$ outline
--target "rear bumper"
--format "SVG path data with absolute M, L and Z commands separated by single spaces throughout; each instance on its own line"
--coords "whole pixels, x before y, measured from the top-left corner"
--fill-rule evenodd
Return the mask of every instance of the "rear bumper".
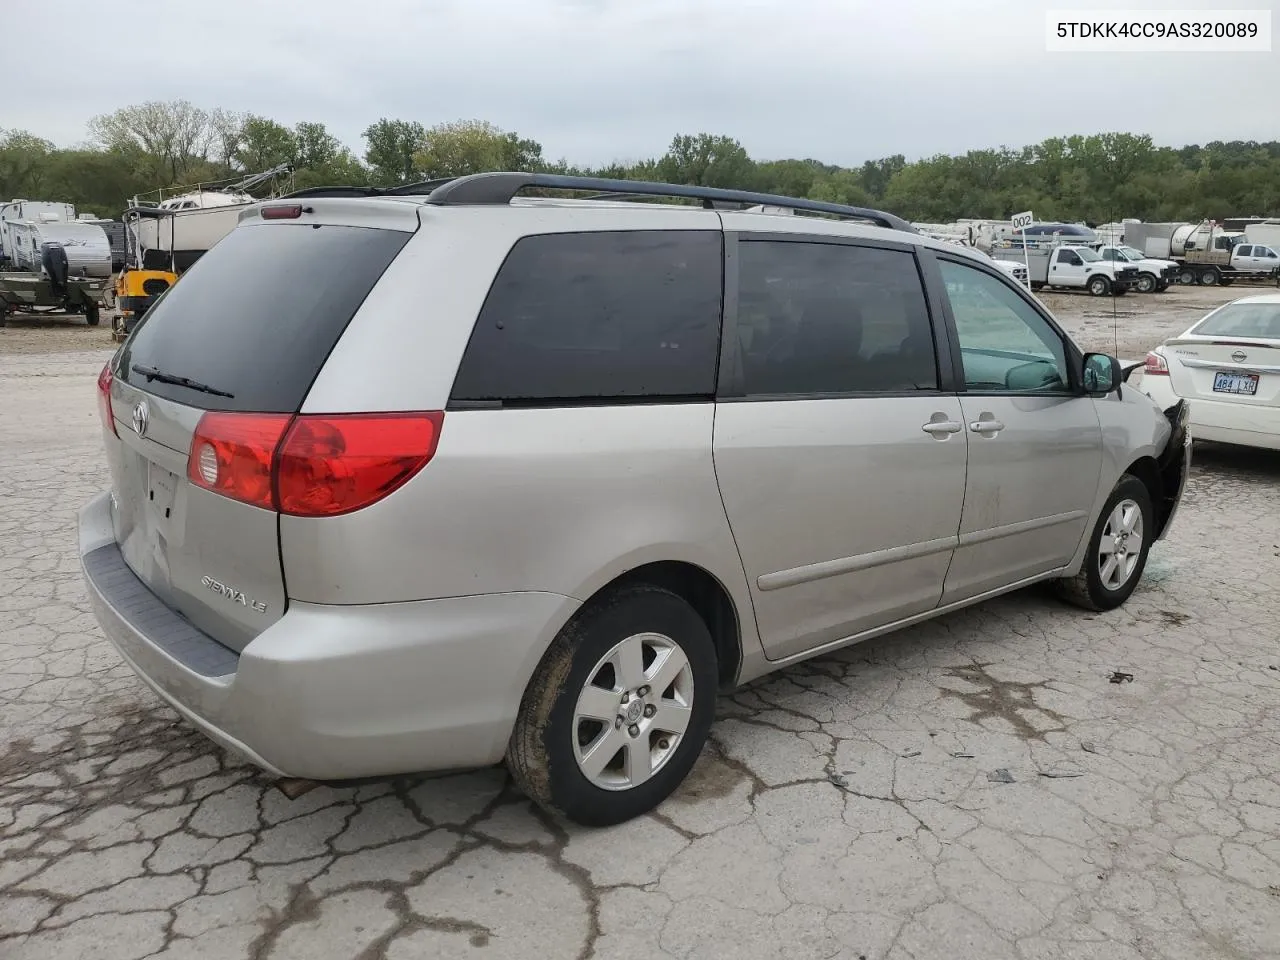
M 1224 443 L 1263 449 L 1280 450 L 1280 408 L 1266 407 L 1198 398 L 1188 401 L 1190 434 L 1193 439 Z M 1144 377 L 1141 389 L 1164 409 L 1182 399 L 1174 393 L 1167 377 Z
M 287 613 L 237 654 L 198 631 L 163 603 L 124 566 L 112 533 L 110 494 L 103 493 L 83 507 L 79 517 L 80 557 L 94 611 L 104 633 L 138 675 L 178 712 L 216 742 L 274 774 L 322 781 L 486 766 L 502 759 L 527 681 L 551 640 L 580 602 L 550 593 L 509 593 L 368 606 L 331 606 L 291 602 Z

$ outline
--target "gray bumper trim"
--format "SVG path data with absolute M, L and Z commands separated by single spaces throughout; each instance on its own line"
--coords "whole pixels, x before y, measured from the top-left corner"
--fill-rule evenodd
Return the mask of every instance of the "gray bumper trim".
M 85 574 L 104 601 L 118 616 L 153 645 L 192 672 L 210 678 L 233 675 L 238 668 L 239 654 L 206 635 L 156 597 L 126 564 L 117 545 L 111 543 L 94 549 L 82 558 Z

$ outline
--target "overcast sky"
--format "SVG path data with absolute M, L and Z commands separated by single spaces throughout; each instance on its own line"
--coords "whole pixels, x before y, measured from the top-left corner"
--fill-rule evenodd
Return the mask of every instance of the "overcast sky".
M 1162 145 L 1279 137 L 1280 54 L 1046 54 L 1044 11 L 1053 8 L 1214 8 L 1218 0 L 1104 3 L 1033 0 L 221 0 L 215 3 L 141 0 L 1 0 L 5 41 L 0 127 L 24 128 L 64 146 L 83 141 L 89 117 L 144 100 L 187 99 L 199 105 L 263 114 L 285 124 L 318 120 L 361 155 L 363 128 L 381 116 L 433 122 L 481 118 L 542 142 L 546 157 L 590 164 L 660 155 L 675 133 L 713 132 L 735 136 L 758 159 L 805 156 L 847 165 L 900 152 L 909 158 L 997 145 L 1019 146 L 1056 135 L 1120 130 L 1150 134 Z M 1280 0 L 1237 0 L 1229 6 L 1276 10 Z

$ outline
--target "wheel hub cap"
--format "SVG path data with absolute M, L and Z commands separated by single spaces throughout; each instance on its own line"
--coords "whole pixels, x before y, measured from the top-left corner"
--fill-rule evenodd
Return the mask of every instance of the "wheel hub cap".
M 644 704 L 642 700 L 638 699 L 632 699 L 630 703 L 626 705 L 624 721 L 628 723 L 633 724 L 642 718 L 644 710 Z

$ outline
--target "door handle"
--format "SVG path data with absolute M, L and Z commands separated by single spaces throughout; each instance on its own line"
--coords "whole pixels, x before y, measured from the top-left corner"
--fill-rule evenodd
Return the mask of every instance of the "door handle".
M 932 421 L 923 425 L 922 428 L 925 432 L 935 436 L 943 436 L 958 433 L 963 429 L 961 424 L 953 421 Z
M 969 427 L 972 432 L 983 434 L 995 434 L 1003 430 L 1005 426 L 1002 422 L 993 418 L 989 419 L 981 419 L 970 422 Z

